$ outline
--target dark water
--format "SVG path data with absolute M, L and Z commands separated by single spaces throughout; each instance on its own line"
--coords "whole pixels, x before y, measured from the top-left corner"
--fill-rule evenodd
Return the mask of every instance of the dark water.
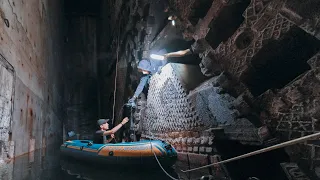
M 78 162 L 74 160 L 62 160 L 61 166 L 64 176 L 68 178 L 71 177 L 74 179 L 90 179 L 94 180 L 107 179 L 132 179 L 136 180 L 145 179 L 153 179 L 157 180 L 164 179 L 171 179 L 165 175 L 159 168 L 150 168 L 146 169 L 143 167 L 131 167 L 133 168 L 127 167 L 107 167 L 89 164 L 86 164 L 82 162 Z M 179 176 L 175 173 L 173 169 L 166 170 L 176 178 Z
M 107 167 L 103 165 L 90 163 L 60 156 L 59 149 L 56 147 L 50 147 L 27 154 L 19 157 L 7 164 L 5 168 L 2 168 L 2 175 L 0 167 L 0 179 L 3 180 L 75 180 L 83 179 L 90 180 L 99 180 L 103 179 L 110 180 L 123 180 L 127 179 L 134 180 L 167 180 L 171 179 L 158 167 L 150 168 L 146 169 L 145 167 Z M 181 173 L 177 173 L 179 168 L 185 169 L 184 165 L 178 162 L 174 167 L 166 170 L 173 177 L 178 179 L 189 179 L 188 175 Z M 207 172 L 196 173 L 192 174 L 192 179 L 198 179 L 202 176 L 207 174 Z
M 112 166 L 108 167 L 104 165 L 86 162 L 64 157 L 60 155 L 59 146 L 48 147 L 16 158 L 8 163 L 3 163 L 0 158 L 0 180 L 77 180 L 81 179 L 86 180 L 99 180 L 103 179 L 110 180 L 166 180 L 171 180 L 159 166 L 149 167 L 142 166 L 140 167 L 133 167 L 129 166 L 123 167 L 119 166 L 115 167 Z M 226 165 L 229 171 L 234 180 L 247 180 L 251 177 L 257 177 L 261 180 L 280 180 L 287 179 L 280 168 L 279 163 L 288 161 L 287 160 L 283 153 L 274 151 L 246 159 L 233 162 Z M 210 172 L 207 168 L 200 171 L 196 171 L 189 174 L 183 173 L 179 170 L 184 170 L 188 169 L 188 165 L 179 161 L 171 168 L 165 170 L 173 177 L 180 180 L 199 179 L 203 176 L 208 176 Z M 255 149 L 241 148 L 243 146 L 236 145 L 229 142 L 218 147 L 225 159 L 232 157 L 254 150 Z M 216 176 L 215 180 L 221 180 L 226 178 L 217 179 Z M 234 151 L 236 146 L 237 151 Z

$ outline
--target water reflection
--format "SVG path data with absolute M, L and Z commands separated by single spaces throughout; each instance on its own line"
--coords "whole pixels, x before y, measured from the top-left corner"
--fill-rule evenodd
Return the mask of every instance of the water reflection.
M 108 167 L 98 164 L 89 164 L 82 161 L 78 161 L 73 159 L 67 158 L 69 159 L 61 159 L 61 168 L 65 173 L 78 179 L 99 180 L 103 178 L 113 180 L 111 179 L 124 180 L 130 179 L 135 180 L 151 180 L 149 179 L 158 180 L 165 180 L 170 178 L 165 175 L 160 169 L 156 167 L 154 168 L 150 168 L 146 169 L 145 167 Z M 176 178 L 177 178 L 177 174 L 175 173 L 173 169 L 169 169 L 168 172 Z
M 159 166 L 149 167 L 143 167 L 145 166 L 137 167 L 125 166 L 119 167 L 108 167 L 104 165 L 86 162 L 75 159 L 60 156 L 59 145 L 54 147 L 48 147 L 16 158 L 9 162 L 4 161 L 0 159 L 0 180 L 77 180 L 81 179 L 86 180 L 99 180 L 103 179 L 110 180 L 128 180 L 126 179 L 135 180 L 170 180 L 171 178 L 166 175 Z M 215 172 L 209 172 L 213 169 L 204 169 L 190 173 L 182 173 L 179 169 L 185 169 L 197 167 L 195 165 L 183 163 L 178 161 L 172 169 L 166 169 L 170 175 L 177 179 L 184 180 L 190 179 L 194 180 L 212 173 L 216 175 L 215 180 L 229 179 L 224 177 L 223 173 L 219 175 Z M 255 173 L 252 171 L 257 171 L 263 168 L 253 169 L 253 166 L 241 166 L 246 163 L 234 162 L 234 166 L 230 163 L 232 165 L 230 169 L 236 170 L 240 169 L 244 175 L 241 177 L 237 173 L 234 179 L 248 180 L 249 175 L 255 175 L 262 172 Z M 252 159 L 253 164 L 255 162 L 262 162 L 268 166 L 267 171 L 273 168 L 265 161 L 261 161 L 261 159 Z M 282 178 L 274 178 L 281 176 L 280 172 L 272 171 L 276 174 L 270 173 L 273 179 L 284 179 Z M 259 167 L 259 163 L 254 164 Z M 261 179 L 271 179 L 262 177 Z M 271 166 L 275 166 L 274 162 Z M 266 176 L 268 175 L 264 174 L 262 175 Z M 248 172 L 244 171 L 247 169 Z
M 89 163 L 66 157 L 60 156 L 58 147 L 51 147 L 40 150 L 37 150 L 32 153 L 27 154 L 16 158 L 15 160 L 10 162 L 7 166 L 11 165 L 14 168 L 11 168 L 11 172 L 7 172 L 5 180 L 54 180 L 58 179 L 63 180 L 77 180 L 81 179 L 92 180 L 99 180 L 103 179 L 114 180 L 112 179 L 121 180 L 127 179 L 136 180 L 151 180 L 149 179 L 158 180 L 164 180 L 171 179 L 158 167 L 150 168 L 146 169 L 145 167 L 107 167 L 101 164 L 97 164 Z M 178 179 L 178 174 L 172 169 L 167 169 L 168 173 L 174 177 Z
M 1 160 L 0 165 L 0 179 L 3 180 L 75 180 L 83 179 L 88 180 L 99 180 L 103 179 L 112 180 L 128 180 L 126 179 L 135 180 L 168 180 L 172 179 L 164 173 L 159 166 L 151 167 L 145 168 L 147 167 L 106 167 L 105 165 L 89 163 L 66 157 L 60 156 L 59 145 L 54 147 L 49 147 L 18 157 L 11 161 L 5 163 Z M 190 174 L 177 173 L 181 169 L 186 169 L 185 164 L 177 162 L 174 168 L 166 169 L 169 174 L 175 178 L 180 180 L 195 179 L 199 179 L 201 176 L 209 174 L 207 171 L 199 172 L 201 171 Z
M 59 154 L 59 150 L 58 148 L 48 147 L 50 148 L 46 148 L 39 150 L 37 150 L 31 153 L 26 154 L 15 158 L 11 163 L 13 164 L 12 177 L 13 180 L 45 180 L 43 179 L 49 180 L 60 179 L 60 173 Z

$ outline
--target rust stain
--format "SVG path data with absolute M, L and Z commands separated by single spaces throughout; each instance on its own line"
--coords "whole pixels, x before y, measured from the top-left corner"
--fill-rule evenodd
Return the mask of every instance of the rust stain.
M 29 99 L 29 97 L 30 99 L 29 94 L 27 94 L 27 101 L 26 110 L 25 114 L 26 112 L 25 123 L 25 127 L 28 128 L 27 126 L 28 122 L 28 111 Z
M 3 19 L 5 19 L 5 15 L 1 8 L 0 9 L 0 17 Z
M 29 118 L 28 122 L 29 136 L 32 137 L 33 125 L 33 118 L 34 114 L 33 116 L 33 111 L 30 107 L 29 112 Z
M 23 122 L 22 124 L 23 120 L 23 109 L 20 109 L 20 123 L 22 126 Z

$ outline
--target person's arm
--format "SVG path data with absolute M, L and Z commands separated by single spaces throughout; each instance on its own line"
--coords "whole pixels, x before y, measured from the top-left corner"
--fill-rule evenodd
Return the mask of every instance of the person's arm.
M 135 99 L 140 95 L 143 90 L 145 85 L 147 82 L 149 77 L 147 76 L 143 77 L 140 79 L 140 82 L 134 94 L 133 98 Z
M 166 57 L 164 58 L 177 57 L 182 57 L 193 53 L 191 51 L 190 49 L 185 49 L 187 50 L 182 50 L 174 52 L 168 53 L 164 55 Z
M 111 134 L 111 138 L 107 140 L 107 143 L 110 143 L 114 138 L 114 134 Z
M 104 136 L 107 135 L 114 134 L 125 124 L 129 121 L 128 117 L 127 117 L 123 119 L 121 123 L 120 123 L 112 129 L 104 132 L 103 134 Z

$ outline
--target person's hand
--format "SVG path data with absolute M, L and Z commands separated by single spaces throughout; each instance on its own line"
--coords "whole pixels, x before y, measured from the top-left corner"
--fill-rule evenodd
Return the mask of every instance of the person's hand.
M 128 122 L 129 120 L 128 116 L 127 118 L 126 116 L 122 121 L 121 123 L 124 124 Z
M 135 107 L 136 105 L 134 101 L 135 101 L 136 97 L 135 96 L 133 97 L 130 99 L 129 98 L 128 104 L 131 104 L 132 107 Z
M 135 99 L 135 97 L 133 97 L 127 101 L 129 102 L 127 103 L 131 103 L 130 104 L 134 103 Z
M 162 66 L 158 68 L 157 73 L 160 74 L 163 66 Z
M 115 135 L 113 134 L 109 135 L 112 137 L 110 138 L 115 138 Z
M 167 59 L 169 56 L 169 54 L 164 54 L 163 56 L 165 61 L 166 59 L 167 61 Z

